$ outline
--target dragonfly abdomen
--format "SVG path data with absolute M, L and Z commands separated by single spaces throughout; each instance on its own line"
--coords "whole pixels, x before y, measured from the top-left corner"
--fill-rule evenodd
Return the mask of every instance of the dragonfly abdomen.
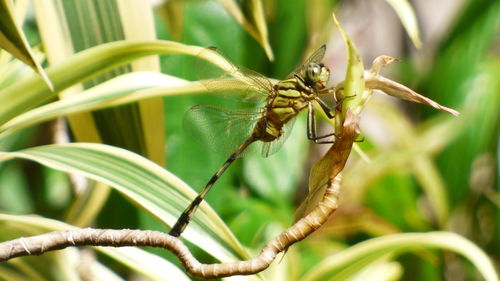
M 257 123 L 254 129 L 252 136 L 256 139 L 265 142 L 270 142 L 274 141 L 280 137 L 284 134 L 283 127 L 287 123 L 298 114 L 298 110 L 292 106 L 288 106 L 284 107 L 272 107 L 267 110 L 265 114 Z
M 260 141 L 267 142 L 271 142 L 277 139 L 283 134 L 282 129 L 281 131 L 282 126 L 281 124 L 277 124 L 264 116 L 257 123 L 254 128 L 252 135 L 253 138 Z

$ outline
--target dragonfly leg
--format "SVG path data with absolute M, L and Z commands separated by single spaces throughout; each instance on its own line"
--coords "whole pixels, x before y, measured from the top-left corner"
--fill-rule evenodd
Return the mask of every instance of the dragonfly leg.
M 337 91 L 335 87 L 331 87 L 329 88 L 325 88 L 318 91 L 318 95 L 331 95 L 333 96 L 335 100 L 338 100 L 336 95 Z
M 344 100 L 348 98 L 352 98 L 356 96 L 356 94 L 355 94 L 348 96 L 343 96 L 344 88 L 342 87 L 343 88 L 339 88 L 335 89 L 335 97 L 338 102 L 339 103 L 341 104 Z
M 309 140 L 313 140 L 315 143 L 320 144 L 327 144 L 335 142 L 332 140 L 321 140 L 333 136 L 338 137 L 333 133 L 327 134 L 322 136 L 318 136 L 317 134 L 316 123 L 315 111 L 312 103 L 310 102 L 308 105 L 308 109 L 307 130 L 307 136 Z M 325 106 L 329 111 L 325 111 L 325 113 L 329 118 L 333 118 L 333 115 L 329 108 Z M 322 105 L 322 109 L 325 110 L 325 107 L 324 109 Z
M 319 104 L 323 111 L 327 116 L 330 119 L 334 118 L 335 114 L 334 110 L 328 107 L 328 105 L 319 98 L 315 98 L 315 101 Z M 309 111 L 311 111 L 312 105 L 312 103 L 309 103 Z M 314 107 L 313 110 L 314 112 Z M 314 114 L 313 115 L 314 117 Z
M 255 141 L 255 139 L 251 137 L 233 153 L 212 177 L 208 182 L 204 188 L 198 195 L 190 204 L 184 211 L 178 219 L 170 231 L 169 235 L 176 237 L 180 236 L 190 222 L 192 216 L 197 209 L 207 193 L 209 192 L 211 188 L 220 177 L 226 170 L 241 154 L 249 145 Z

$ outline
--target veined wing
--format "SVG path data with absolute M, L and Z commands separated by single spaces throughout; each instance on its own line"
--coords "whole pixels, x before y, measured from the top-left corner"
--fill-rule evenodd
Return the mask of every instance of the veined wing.
M 273 86 L 270 80 L 264 76 L 254 71 L 236 65 L 218 49 L 212 47 L 202 50 L 198 55 L 196 63 L 196 70 L 198 77 L 210 92 L 224 95 L 231 94 L 241 94 L 242 101 L 255 102 L 263 102 L 273 91 Z
M 260 141 L 254 144 L 252 144 L 256 147 L 251 149 L 253 150 L 255 149 L 259 151 L 263 157 L 267 157 L 277 152 L 282 146 L 287 139 L 289 137 L 294 125 L 296 118 L 293 118 L 287 122 L 283 127 L 282 130 L 284 131 L 282 135 L 277 139 L 271 142 L 262 142 Z
M 228 156 L 236 151 L 251 135 L 256 123 L 262 116 L 265 109 L 261 108 L 232 109 L 214 106 L 204 105 L 196 105 L 186 112 L 184 119 L 184 128 L 189 135 L 214 151 L 225 156 Z
M 326 45 L 323 45 L 319 48 L 310 56 L 300 65 L 296 68 L 288 75 L 286 79 L 293 78 L 295 74 L 302 76 L 304 75 L 305 70 L 310 63 L 320 63 L 323 59 L 326 52 Z

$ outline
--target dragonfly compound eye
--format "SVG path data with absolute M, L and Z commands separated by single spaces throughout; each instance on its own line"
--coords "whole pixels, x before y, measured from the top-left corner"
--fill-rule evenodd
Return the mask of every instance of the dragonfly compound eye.
M 327 83 L 329 81 L 330 77 L 330 70 L 325 66 L 321 66 L 321 70 L 317 81 L 321 83 Z
M 307 66 L 306 71 L 306 78 L 309 82 L 314 83 L 319 81 L 321 74 L 321 68 L 319 64 L 315 63 L 311 63 Z

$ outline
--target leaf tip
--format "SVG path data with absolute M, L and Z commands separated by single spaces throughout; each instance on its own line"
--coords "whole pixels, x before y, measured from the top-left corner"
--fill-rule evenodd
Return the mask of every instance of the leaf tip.
M 54 87 L 52 82 L 45 71 L 44 71 L 42 67 L 37 63 L 36 65 L 36 69 L 38 73 L 39 73 L 41 77 L 44 81 L 45 83 L 52 92 L 54 91 Z
M 264 47 L 265 52 L 270 62 L 274 62 L 274 56 L 271 46 L 269 44 L 265 44 Z
M 378 75 L 378 74 L 380 71 L 380 69 L 389 65 L 396 61 L 401 61 L 397 58 L 385 55 L 381 55 L 376 58 L 375 58 L 369 71 L 372 75 Z

